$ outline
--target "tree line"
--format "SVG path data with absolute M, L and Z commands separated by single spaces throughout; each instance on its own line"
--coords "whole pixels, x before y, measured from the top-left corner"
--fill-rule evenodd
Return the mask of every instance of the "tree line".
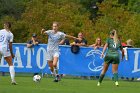
M 52 22 L 57 20 L 60 24 L 60 30 L 68 34 L 72 35 L 77 36 L 78 32 L 83 32 L 86 39 L 87 39 L 89 45 L 90 44 L 94 43 L 97 37 L 101 37 L 102 41 L 105 42 L 107 37 L 108 37 L 109 33 L 112 29 L 116 29 L 123 42 L 124 42 L 128 39 L 132 39 L 134 42 L 134 46 L 139 48 L 140 44 L 140 40 L 139 42 L 140 36 L 139 30 L 140 28 L 140 0 L 0 0 L 0 27 L 2 30 L 2 24 L 4 21 L 8 21 L 12 22 L 12 31 L 14 35 L 15 39 L 14 42 L 20 43 L 22 42 L 26 42 L 31 38 L 32 34 L 33 33 L 34 33 L 38 34 L 38 38 L 43 42 L 41 43 L 46 43 L 47 39 L 40 34 L 40 30 L 43 28 L 47 29 L 51 29 Z

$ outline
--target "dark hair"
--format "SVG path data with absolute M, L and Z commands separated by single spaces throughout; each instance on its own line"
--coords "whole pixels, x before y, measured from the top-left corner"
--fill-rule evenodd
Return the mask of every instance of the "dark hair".
M 33 32 L 32 37 L 37 37 L 37 35 L 38 34 L 34 33 Z
M 4 22 L 5 25 L 9 28 L 11 28 L 11 22 Z
M 71 48 L 71 52 L 75 54 L 78 54 L 80 50 L 80 47 L 77 45 L 72 45 Z

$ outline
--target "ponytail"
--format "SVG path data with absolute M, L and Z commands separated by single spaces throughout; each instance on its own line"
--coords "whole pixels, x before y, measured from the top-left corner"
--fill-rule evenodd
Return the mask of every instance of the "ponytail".
M 119 42 L 118 36 L 116 30 L 113 30 L 114 34 L 114 41 L 117 45 Z

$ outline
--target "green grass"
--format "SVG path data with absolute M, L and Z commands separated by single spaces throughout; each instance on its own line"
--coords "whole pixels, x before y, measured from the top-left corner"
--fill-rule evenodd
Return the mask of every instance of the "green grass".
M 104 80 L 101 86 L 99 87 L 96 86 L 97 82 L 97 80 L 90 80 L 72 79 L 61 79 L 63 80 L 57 83 L 51 81 L 53 81 L 53 78 L 42 78 L 42 79 L 40 83 L 36 83 L 32 81 L 32 77 L 16 77 L 16 79 L 18 83 L 18 85 L 11 85 L 10 82 L 10 77 L 8 76 L 3 76 L 5 77 L 0 76 L 0 93 L 134 93 L 132 92 L 139 93 L 140 91 L 140 82 L 135 82 L 121 81 L 119 82 L 120 86 L 118 87 L 115 86 L 113 81 L 109 80 Z

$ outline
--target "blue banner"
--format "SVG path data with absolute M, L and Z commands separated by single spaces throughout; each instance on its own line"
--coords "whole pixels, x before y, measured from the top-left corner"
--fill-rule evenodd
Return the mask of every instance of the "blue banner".
M 73 54 L 71 51 L 70 46 L 60 46 L 60 56 L 58 64 L 59 72 L 61 74 L 66 74 L 80 76 L 99 76 L 103 68 L 103 65 L 104 59 L 100 57 L 102 50 L 102 48 L 95 50 L 93 48 L 85 47 L 80 47 L 80 52 L 77 54 Z M 28 48 L 27 49 L 26 44 L 13 44 L 13 49 L 15 56 L 14 60 L 13 58 L 13 63 L 15 67 L 16 72 L 26 72 L 33 73 L 37 72 L 42 73 L 50 73 L 47 62 L 46 57 L 46 49 L 47 45 L 45 44 L 41 44 L 32 48 Z M 119 76 L 130 77 L 140 77 L 140 48 L 128 48 L 130 49 L 125 49 L 125 58 L 122 60 L 121 61 L 119 65 Z M 9 72 L 8 64 L 4 61 L 4 58 L 2 58 L 0 65 L 0 71 L 7 72 Z M 112 69 L 111 64 L 106 74 L 106 76 L 112 76 Z

